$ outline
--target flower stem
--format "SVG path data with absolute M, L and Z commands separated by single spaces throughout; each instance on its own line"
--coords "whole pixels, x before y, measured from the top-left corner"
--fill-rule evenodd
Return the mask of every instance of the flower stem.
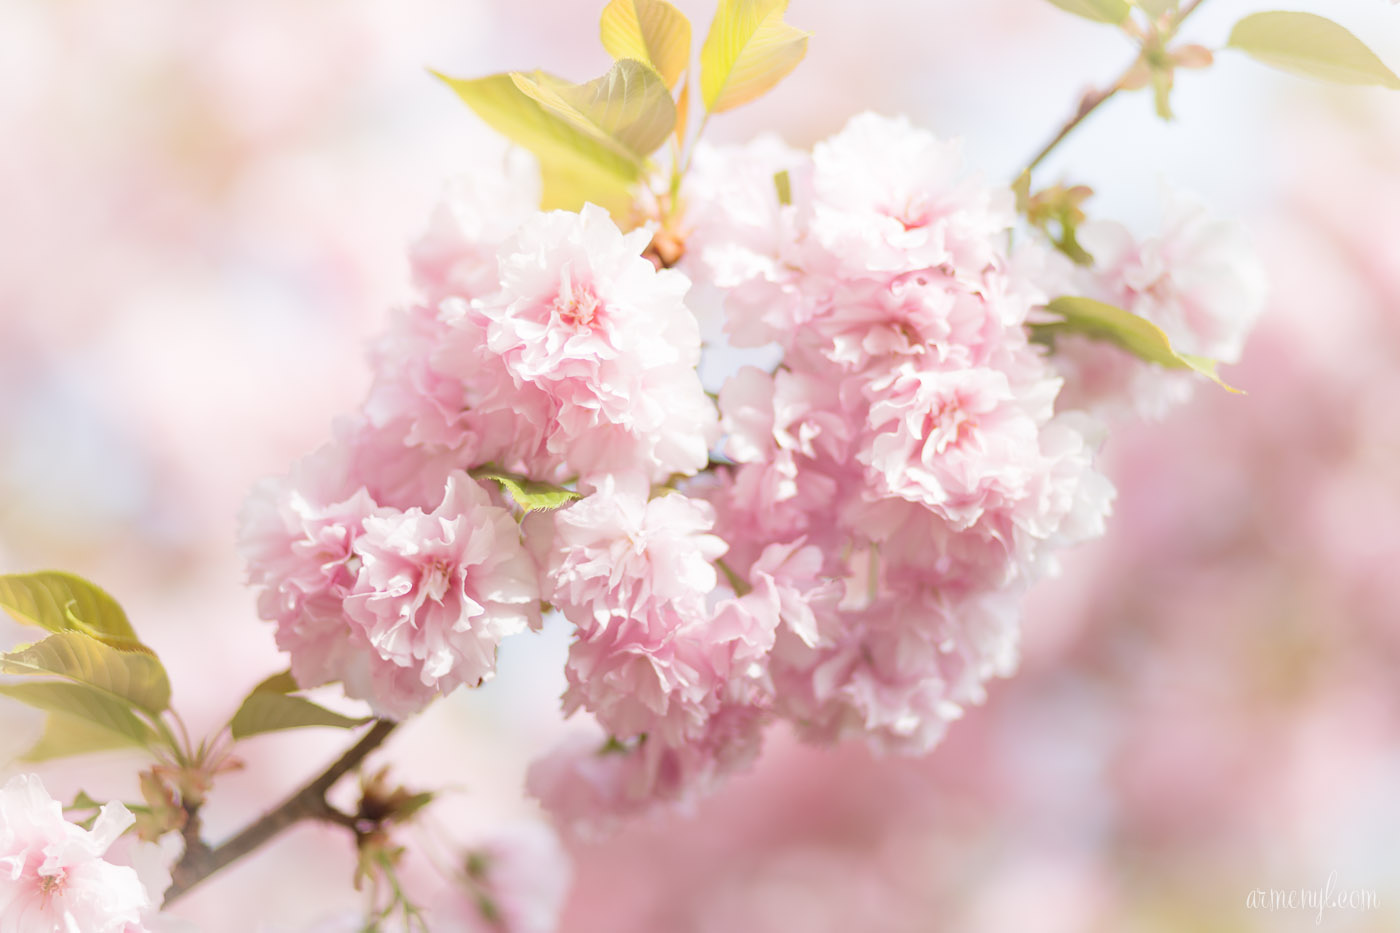
M 1023 174 L 1030 172 L 1054 151 L 1065 138 L 1103 104 L 1123 88 L 1124 81 L 1131 75 L 1141 59 L 1140 54 L 1111 85 L 1087 91 L 1081 99 L 1075 111 L 1056 133 L 1037 153 L 1025 167 Z M 1186 18 L 1202 4 L 1205 0 L 1189 0 L 1180 9 L 1166 29 L 1167 36 L 1173 34 Z
M 326 794 L 335 783 L 355 768 L 393 732 L 399 723 L 380 719 L 351 748 L 319 775 L 231 839 L 216 848 L 211 848 L 198 840 L 187 841 L 187 850 L 172 871 L 172 883 L 163 903 L 167 907 L 212 875 L 259 848 L 285 829 L 303 820 L 312 819 L 341 822 L 326 799 Z

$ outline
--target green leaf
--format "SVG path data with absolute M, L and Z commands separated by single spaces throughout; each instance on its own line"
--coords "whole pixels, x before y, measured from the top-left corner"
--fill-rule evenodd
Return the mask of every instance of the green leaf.
M 20 675 L 54 675 L 104 691 L 119 700 L 156 715 L 168 708 L 171 690 L 167 675 L 160 661 L 150 654 L 121 650 L 79 632 L 61 632 L 36 643 L 0 656 L 0 673 Z
M 297 728 L 322 726 L 327 727 L 352 728 L 368 722 L 369 718 L 352 718 L 329 710 L 303 697 L 256 689 L 245 700 L 230 722 L 234 739 L 242 739 L 259 734 Z
M 62 713 L 52 712 L 47 717 L 43 733 L 37 742 L 20 757 L 27 762 L 40 762 L 66 757 L 119 749 L 139 748 L 142 744 L 129 735 L 115 732 L 78 717 Z M 69 809 L 86 809 L 100 806 L 81 793 Z
M 554 116 L 566 122 L 581 132 L 620 146 L 640 168 L 646 157 L 664 143 L 676 124 L 676 106 L 664 81 L 650 66 L 629 58 L 614 63 L 606 74 L 585 84 L 576 85 L 539 71 L 529 75 L 513 72 L 512 77 L 518 89 Z
M 296 692 L 300 689 L 290 670 L 287 670 L 270 676 L 254 687 L 251 693 L 271 693 L 284 694 Z
M 642 162 L 622 145 L 589 132 L 543 107 L 519 88 L 512 74 L 500 74 L 478 79 L 454 79 L 435 72 L 486 124 L 536 155 L 539 160 L 544 183 L 543 209 L 576 210 L 589 200 L 619 215 L 631 204 L 630 186 L 641 176 Z
M 64 810 L 97 810 L 101 808 L 102 804 L 93 798 L 83 790 L 80 789 L 76 794 L 73 800 L 70 804 L 64 806 Z
M 1054 5 L 1066 11 L 1093 21 L 1113 25 L 1120 25 L 1129 17 L 1131 8 L 1127 0 L 1048 0 Z
M 792 204 L 791 178 L 789 170 L 782 170 L 774 174 L 774 181 L 779 203 L 784 206 L 788 206 Z
M 1217 372 L 1217 362 L 1200 356 L 1177 353 L 1165 332 L 1149 321 L 1115 306 L 1084 297 L 1060 297 L 1050 302 L 1046 309 L 1062 318 L 1060 322 L 1030 325 L 1035 338 L 1051 342 L 1058 333 L 1078 334 L 1110 342 L 1144 360 L 1171 369 L 1189 369 L 1204 375 L 1228 391 L 1237 394 L 1243 393 L 1222 381 Z
M 0 575 L 0 607 L 21 623 L 41 627 L 53 632 L 78 631 L 111 643 L 121 643 L 130 650 L 144 650 L 120 605 L 100 587 L 72 574 L 55 571 L 44 571 L 30 574 Z
M 700 55 L 702 100 L 711 113 L 726 111 L 750 102 L 769 90 L 796 67 L 805 55 L 810 34 L 782 22 L 788 0 L 719 0 L 718 8 Z
M 126 703 L 106 692 L 85 684 L 61 681 L 42 681 L 0 684 L 0 694 L 49 712 L 69 715 L 126 738 L 132 744 L 149 747 L 157 741 L 154 731 L 137 717 Z
M 1377 85 L 1400 90 L 1400 79 L 1360 40 L 1345 28 L 1323 17 L 1310 13 L 1277 11 L 1253 14 L 1239 21 L 1232 30 L 1227 44 L 1265 64 L 1297 75 L 1345 84 Z
M 692 28 L 689 20 L 680 10 L 664 0 L 612 0 L 603 11 L 600 26 L 602 45 L 614 59 L 631 59 L 648 64 L 661 76 L 668 88 L 674 88 L 681 74 L 688 65 L 692 39 Z
M 512 498 L 514 502 L 527 512 L 531 511 L 556 509 L 580 498 L 580 494 L 564 487 L 528 479 L 517 474 L 489 469 L 471 470 L 473 478 L 494 480 Z

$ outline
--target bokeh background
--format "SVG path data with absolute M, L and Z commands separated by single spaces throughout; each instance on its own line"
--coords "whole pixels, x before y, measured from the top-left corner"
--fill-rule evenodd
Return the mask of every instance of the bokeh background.
M 1400 94 L 1313 85 L 1223 53 L 1213 69 L 1179 76 L 1174 124 L 1157 122 L 1144 94 L 1115 99 L 1051 159 L 1040 177 L 1093 184 L 1092 210 L 1150 231 L 1162 180 L 1249 224 L 1271 274 L 1271 306 L 1231 379 L 1248 397 L 1205 391 L 1166 422 L 1119 433 L 1105 454 L 1121 495 L 1108 538 L 1073 555 L 1062 578 L 1037 589 L 1028 610 L 1023 664 L 925 760 L 877 760 L 858 747 L 816 751 L 776 733 L 759 767 L 697 810 L 633 826 L 606 843 L 570 845 L 575 870 L 560 929 L 574 933 L 1394 930 L 1400 925 Z M 404 249 L 422 228 L 445 177 L 502 146 L 424 68 L 466 75 L 542 65 L 580 80 L 607 67 L 596 33 L 597 0 L 4 0 L 0 27 L 0 569 L 71 568 L 112 590 L 171 668 L 178 706 L 197 731 L 218 728 L 250 685 L 283 666 L 255 612 L 234 547 L 235 513 L 249 485 L 313 448 L 367 387 L 366 340 L 409 294 Z M 817 33 L 804 66 L 763 102 L 713 124 L 716 140 L 772 128 L 797 145 L 826 136 L 862 109 L 905 113 L 942 135 L 964 137 L 969 162 L 988 177 L 1011 179 L 1089 85 L 1111 79 L 1132 56 L 1123 38 L 1035 0 L 792 0 L 788 20 Z M 468 843 L 537 816 L 520 789 L 525 766 L 565 730 L 557 711 L 567 633 L 559 627 L 505 644 L 497 681 L 440 703 L 395 739 L 392 758 L 406 782 L 450 788 L 426 830 L 436 844 Z M 302 826 L 187 899 L 179 912 L 207 931 L 298 930 L 355 902 L 350 848 L 335 830 Z M 328 761 L 345 737 L 310 731 L 257 738 L 205 811 L 213 835 L 229 833 Z M 1382 0 L 1296 0 L 1286 5 L 1334 17 L 1400 67 L 1400 9 Z M 1268 912 L 1245 907 L 1252 888 L 1318 888 L 1335 872 L 1338 886 L 1376 891 L 1376 911 Z M 134 764 L 109 754 L 43 769 L 53 791 L 136 800 Z M 1277 3 L 1208 0 L 1184 35 L 1218 48 L 1238 17 Z M 0 760 L 6 774 L 39 727 L 37 715 L 0 706 Z M 702 30 L 710 4 L 679 0 Z

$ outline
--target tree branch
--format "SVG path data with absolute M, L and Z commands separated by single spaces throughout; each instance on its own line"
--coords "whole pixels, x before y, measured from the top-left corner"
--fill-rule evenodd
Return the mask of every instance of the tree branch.
M 363 737 L 323 772 L 272 810 L 222 845 L 212 849 L 201 841 L 187 839 L 187 850 L 172 871 L 172 883 L 163 902 L 166 908 L 212 875 L 260 847 L 282 831 L 303 820 L 316 819 L 346 825 L 343 815 L 327 802 L 326 795 L 330 788 L 385 741 L 399 723 L 379 719 Z
M 1103 104 L 1123 88 L 1123 83 L 1132 73 L 1143 58 L 1140 54 L 1111 85 L 1098 89 L 1091 89 L 1083 95 L 1076 110 L 1051 139 L 1037 153 L 1026 166 L 1024 173 L 1031 172 L 1078 126 Z M 1168 36 L 1173 35 L 1179 27 L 1205 0 L 1189 0 L 1180 9 L 1168 29 Z

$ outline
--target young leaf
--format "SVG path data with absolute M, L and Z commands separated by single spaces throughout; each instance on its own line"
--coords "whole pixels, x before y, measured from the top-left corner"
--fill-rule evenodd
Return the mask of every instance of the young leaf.
M 1155 19 L 1160 17 L 1166 13 L 1174 11 L 1179 7 L 1179 0 L 1138 0 L 1138 6 L 1142 8 L 1145 12 Z
M 120 605 L 100 587 L 72 574 L 54 571 L 26 574 L 0 575 L 0 606 L 20 623 L 41 627 L 53 632 L 78 631 L 102 639 L 139 645 L 139 641 Z
M 789 171 L 785 169 L 774 174 L 774 182 L 779 203 L 784 206 L 788 206 L 792 204 L 791 176 Z
M 797 66 L 805 55 L 810 34 L 782 22 L 788 0 L 719 0 L 719 5 L 700 55 L 702 100 L 711 113 L 727 111 L 752 101 L 773 87 Z
M 1069 12 L 1093 21 L 1113 25 L 1120 25 L 1129 17 L 1131 8 L 1126 0 L 1048 0 L 1054 5 Z
M 64 806 L 64 811 L 76 810 L 80 811 L 93 810 L 100 810 L 103 804 L 99 802 L 86 793 L 86 791 L 80 789 L 76 794 L 72 802 Z
M 648 64 L 662 77 L 668 88 L 674 88 L 681 74 L 688 65 L 692 38 L 692 28 L 687 16 L 665 0 L 612 0 L 603 11 L 600 26 L 602 45 L 614 59 L 631 59 Z
M 470 473 L 476 478 L 494 480 L 524 511 L 549 510 L 558 508 L 582 497 L 578 493 L 561 486 L 530 480 L 517 474 L 502 471 L 484 470 L 475 470 Z
M 1270 66 L 1302 76 L 1346 84 L 1377 85 L 1400 90 L 1400 79 L 1359 39 L 1343 27 L 1321 16 L 1309 13 L 1276 11 L 1253 14 L 1239 21 L 1232 30 L 1227 44 Z
M 650 66 L 629 58 L 614 63 L 606 74 L 585 84 L 577 85 L 538 71 L 530 75 L 513 72 L 512 77 L 518 89 L 550 113 L 582 132 L 621 146 L 640 168 L 646 157 L 664 143 L 676 124 L 676 106 L 664 81 Z
M 167 675 L 159 660 L 148 654 L 119 650 L 80 632 L 61 632 L 34 644 L 0 656 L 0 673 L 23 675 L 53 675 L 100 690 L 118 700 L 156 715 L 169 707 L 171 689 Z
M 155 732 L 137 717 L 126 703 L 106 692 L 85 684 L 60 681 L 42 681 L 0 684 L 0 694 L 51 713 L 67 714 L 128 739 L 132 744 L 148 747 L 156 742 Z
M 1189 354 L 1180 354 L 1172 347 L 1166 334 L 1151 322 L 1115 306 L 1084 297 L 1061 297 L 1050 302 L 1046 309 L 1062 318 L 1059 322 L 1030 325 L 1037 338 L 1051 339 L 1059 333 L 1080 334 L 1095 339 L 1111 342 L 1142 359 L 1170 369 L 1189 369 L 1204 375 L 1228 391 L 1237 394 L 1241 393 L 1221 380 L 1216 370 L 1216 361 Z
M 327 727 L 352 728 L 368 722 L 368 718 L 353 718 L 336 713 L 302 697 L 274 692 L 254 690 L 245 700 L 230 722 L 233 739 L 241 739 L 264 733 L 297 728 L 322 726 Z
M 104 727 L 95 725 L 84 719 L 62 713 L 52 712 L 47 717 L 43 733 L 37 742 L 20 757 L 26 762 L 41 762 L 67 757 L 111 750 L 142 747 L 132 736 L 112 731 Z M 71 808 L 87 809 L 90 799 L 80 794 Z M 91 807 L 96 808 L 96 804 L 92 802 Z
M 584 130 L 546 109 L 519 88 L 512 74 L 500 74 L 478 79 L 454 79 L 434 72 L 488 125 L 538 156 L 545 185 L 542 208 L 576 210 L 589 200 L 616 213 L 630 204 L 629 187 L 641 175 L 642 161 L 620 144 Z
M 618 181 L 615 177 L 600 173 L 592 166 L 581 161 L 564 159 L 552 160 L 540 159 L 540 168 L 542 184 L 541 209 L 578 211 L 587 203 L 593 203 L 605 209 L 621 224 L 629 215 L 634 199 L 630 185 Z
M 1151 70 L 1150 81 L 1153 90 L 1155 110 L 1158 117 L 1163 120 L 1170 121 L 1174 118 L 1170 103 L 1170 97 L 1174 82 L 1174 74 L 1172 70 L 1164 68 Z

